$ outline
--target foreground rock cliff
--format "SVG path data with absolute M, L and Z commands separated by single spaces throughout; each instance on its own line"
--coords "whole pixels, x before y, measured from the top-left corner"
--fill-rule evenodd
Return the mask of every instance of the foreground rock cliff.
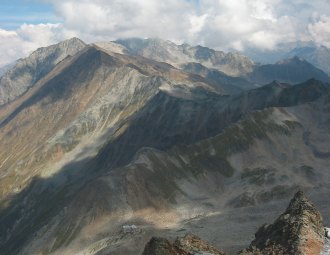
M 325 235 L 322 216 L 310 201 L 306 197 L 300 190 L 291 201 L 286 211 L 272 224 L 268 225 L 264 225 L 259 229 L 255 235 L 255 238 L 246 252 L 242 252 L 241 255 L 256 254 L 282 254 L 309 255 L 320 254 L 324 244 Z
M 225 253 L 210 245 L 206 242 L 196 236 L 191 234 L 188 234 L 182 238 L 177 238 L 173 244 L 168 241 L 167 239 L 163 238 L 158 238 L 154 237 L 148 242 L 142 255 L 199 255 L 203 254 L 208 255 L 225 255 Z
M 300 190 L 295 195 L 285 212 L 277 218 L 273 224 L 267 225 L 263 225 L 257 232 L 254 239 L 249 247 L 238 254 L 240 255 L 268 255 L 272 254 L 277 255 L 316 255 L 322 252 L 325 242 L 325 234 L 322 217 L 320 213 Z M 142 255 L 158 255 L 162 254 L 167 255 L 196 254 L 209 254 L 220 255 L 225 253 L 212 246 L 211 246 L 196 236 L 192 235 L 187 235 L 183 238 L 178 238 L 172 245 L 168 240 L 161 238 L 153 238 L 148 242 Z

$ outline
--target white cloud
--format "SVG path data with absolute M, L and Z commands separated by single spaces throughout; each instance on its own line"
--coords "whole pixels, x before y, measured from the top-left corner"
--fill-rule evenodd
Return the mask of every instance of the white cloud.
M 0 30 L 0 48 L 2 55 L 0 66 L 26 54 L 38 47 L 47 45 L 73 36 L 77 36 L 88 42 L 129 37 L 158 37 L 179 42 L 187 42 L 191 44 L 200 44 L 219 49 L 227 50 L 232 48 L 242 50 L 246 47 L 256 47 L 264 49 L 271 49 L 281 42 L 292 42 L 298 40 L 312 40 L 330 47 L 330 23 L 329 19 L 330 7 L 329 1 L 321 0 L 308 1 L 304 0 L 172 0 L 164 1 L 148 0 L 44 0 L 53 5 L 56 14 L 61 24 L 22 25 L 19 29 L 12 31 Z
M 121 37 L 131 37 L 135 36 L 144 37 L 163 37 L 167 39 L 180 39 L 181 35 L 191 28 L 191 20 L 194 16 L 195 11 L 193 4 L 189 3 L 184 0 L 170 0 L 166 1 L 146 0 L 128 0 L 124 1 L 112 0 L 79 1 L 71 0 L 66 1 L 53 1 L 55 9 L 58 15 L 62 17 L 64 26 L 68 29 L 78 31 L 84 39 L 88 41 L 93 40 L 93 37 L 108 39 L 115 39 Z
M 9 31 L 0 29 L 0 51 L 2 55 L 0 59 L 0 67 L 8 64 L 21 57 L 26 56 L 39 47 L 46 46 L 57 42 L 64 39 L 66 37 L 62 24 L 40 24 L 36 25 L 26 24 L 22 24 L 17 30 L 13 31 Z
M 323 15 L 319 17 L 314 21 L 314 22 L 308 25 L 308 29 L 314 41 L 319 44 L 323 44 L 325 46 L 330 48 L 330 16 Z

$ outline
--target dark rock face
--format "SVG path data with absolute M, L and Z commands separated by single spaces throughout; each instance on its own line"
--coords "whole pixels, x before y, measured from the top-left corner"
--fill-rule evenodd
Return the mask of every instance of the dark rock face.
M 187 234 L 186 236 L 181 238 L 177 238 L 173 245 L 167 239 L 161 238 L 156 238 L 154 237 L 148 242 L 142 255 L 200 255 L 204 254 L 211 255 L 226 255 L 216 248 L 210 245 L 196 236 L 191 234 Z
M 248 249 L 241 252 L 241 255 L 263 254 L 294 255 L 315 255 L 320 253 L 324 244 L 324 236 L 325 236 L 322 217 L 311 202 L 310 202 L 300 190 L 291 201 L 286 211 L 271 225 L 264 225 L 259 229 L 255 235 L 255 238 Z

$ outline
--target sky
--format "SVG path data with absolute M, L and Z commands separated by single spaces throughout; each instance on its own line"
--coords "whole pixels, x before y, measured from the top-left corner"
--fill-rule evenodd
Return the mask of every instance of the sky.
M 318 44 L 330 47 L 330 0 L 185 0 L 169 0 L 165 1 L 157 0 L 0 0 L 0 67 L 26 56 L 39 47 L 47 46 L 72 37 L 79 37 L 87 43 L 133 37 L 149 38 L 156 37 L 173 41 L 177 43 L 188 43 L 192 45 L 198 44 L 225 51 L 232 50 L 243 51 L 248 48 L 257 48 L 263 50 L 273 50 L 281 43 L 300 41 L 313 41 Z

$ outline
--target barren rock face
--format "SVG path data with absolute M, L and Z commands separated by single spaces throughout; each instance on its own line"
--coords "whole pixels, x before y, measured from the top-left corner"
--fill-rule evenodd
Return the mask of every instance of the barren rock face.
M 189 254 L 182 250 L 181 250 L 169 242 L 167 239 L 163 238 L 159 238 L 153 237 L 147 244 L 144 251 L 142 255 L 187 255 Z
M 222 255 L 226 254 L 202 240 L 198 237 L 194 235 L 188 233 L 185 237 L 181 238 L 177 238 L 174 244 L 177 247 L 185 251 L 189 254 L 207 254 Z
M 250 254 L 264 254 L 311 255 L 320 254 L 324 244 L 324 230 L 322 217 L 319 212 L 309 200 L 305 196 L 300 190 L 291 201 L 286 211 L 271 225 L 264 225 L 259 229 L 255 235 L 255 239 L 247 250 L 240 253 L 245 255 Z
M 77 38 L 73 38 L 54 45 L 38 49 L 28 57 L 23 59 L 19 59 L 11 69 L 5 71 L 0 79 L 0 105 L 11 102 L 12 101 L 26 92 L 30 88 L 34 86 L 38 81 L 44 77 L 59 63 L 68 57 L 73 56 L 83 49 L 86 45 L 84 42 Z
M 191 255 L 225 255 L 225 253 L 210 245 L 206 242 L 196 236 L 191 234 L 187 234 L 187 235 L 181 238 L 177 238 L 173 245 L 167 239 L 161 238 L 153 238 L 148 242 L 142 255 L 186 255 L 184 254 Z

